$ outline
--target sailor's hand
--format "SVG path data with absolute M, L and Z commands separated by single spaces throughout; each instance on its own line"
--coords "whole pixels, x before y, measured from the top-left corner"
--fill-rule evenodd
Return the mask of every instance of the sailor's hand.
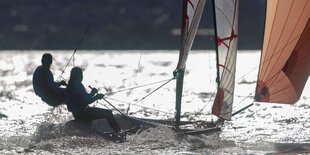
M 95 94 L 99 92 L 98 91 L 96 88 L 92 88 L 91 90 L 91 94 Z
M 98 99 L 102 99 L 104 96 L 104 94 L 97 94 L 96 97 Z
M 63 80 L 59 82 L 59 85 L 67 86 L 67 85 L 66 81 Z

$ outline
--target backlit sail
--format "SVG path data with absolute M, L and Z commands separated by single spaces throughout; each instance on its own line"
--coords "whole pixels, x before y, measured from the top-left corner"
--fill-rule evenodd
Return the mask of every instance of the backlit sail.
M 310 13 L 310 0 L 268 0 L 267 3 L 265 25 L 265 29 L 263 46 L 258 80 L 255 97 L 255 101 L 264 102 L 271 102 L 288 104 L 292 104 L 298 101 L 308 78 L 310 71 L 310 25 L 309 21 Z
M 205 3 L 205 0 L 183 0 L 182 24 L 181 37 L 181 45 L 179 55 L 179 59 L 177 67 L 175 72 L 174 73 L 177 80 L 176 85 L 176 116 L 175 114 L 176 122 L 176 127 L 178 127 L 180 122 L 181 108 L 181 103 L 183 87 L 184 71 L 186 66 L 186 62 L 188 55 L 189 52 L 192 46 L 200 21 L 204 7 Z
M 217 62 L 217 69 L 218 71 L 217 76 L 218 88 L 216 97 L 212 109 L 212 113 L 222 119 L 229 120 L 231 119 L 235 80 L 236 60 L 237 52 L 238 30 L 238 0 L 213 0 L 214 5 L 215 23 L 215 34 L 217 38 L 216 42 Z
M 180 51 L 178 65 L 177 64 L 177 69 L 182 68 L 184 69 L 186 65 L 185 65 L 188 55 L 189 52 L 192 46 L 200 21 L 204 7 L 205 3 L 205 0 L 184 0 L 183 5 L 182 25 L 182 29 L 181 32 L 182 34 Z

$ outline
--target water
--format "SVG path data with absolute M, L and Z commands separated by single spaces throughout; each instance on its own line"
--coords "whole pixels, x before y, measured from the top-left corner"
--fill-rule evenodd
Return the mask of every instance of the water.
M 9 117 L 0 119 L 0 154 L 137 154 L 233 154 L 266 154 L 301 153 L 310 152 L 310 120 L 309 116 L 310 110 L 309 100 L 310 84 L 307 84 L 299 102 L 294 105 L 290 105 L 255 103 L 251 108 L 235 116 L 232 121 L 223 123 L 222 131 L 211 135 L 189 136 L 183 136 L 177 135 L 167 128 L 150 129 L 138 135 L 129 135 L 126 143 L 116 143 L 106 140 L 90 130 L 78 129 L 68 126 L 66 122 L 73 119 L 64 106 L 52 108 L 43 103 L 34 93 L 31 84 L 32 72 L 40 63 L 41 56 L 45 51 L 0 51 L 0 66 L 0 102 L 0 112 Z M 74 65 L 84 68 L 84 85 L 96 87 L 102 92 L 111 92 L 158 81 L 170 79 L 177 63 L 178 56 L 176 51 L 144 51 L 139 63 L 140 51 L 79 51 L 74 58 Z M 203 113 L 210 113 L 211 102 L 210 98 L 215 89 L 215 58 L 212 52 L 195 51 L 189 56 L 184 86 L 183 111 L 187 112 L 187 120 L 207 119 L 206 120 L 216 119 L 205 115 L 194 118 L 193 113 L 200 111 L 202 106 L 207 105 Z M 148 93 L 159 87 L 161 83 L 108 96 L 116 107 L 125 112 L 129 110 L 130 114 L 138 117 L 157 118 L 164 119 L 173 117 L 175 97 L 175 82 L 173 81 L 151 95 L 140 101 Z M 254 91 L 259 57 L 258 51 L 240 51 L 238 57 L 234 109 L 235 111 L 253 102 L 253 97 L 248 95 Z M 60 75 L 71 55 L 72 51 L 52 51 L 55 59 L 52 68 L 55 78 Z M 91 105 L 98 107 L 110 107 L 105 102 L 101 101 Z M 67 79 L 72 65 L 72 61 L 62 76 Z M 156 111 L 140 107 L 142 106 L 161 110 Z

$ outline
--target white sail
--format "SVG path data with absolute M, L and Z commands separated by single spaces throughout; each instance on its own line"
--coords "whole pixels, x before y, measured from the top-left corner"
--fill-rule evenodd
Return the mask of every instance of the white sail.
M 184 0 L 183 13 L 182 21 L 183 19 L 182 28 L 182 40 L 177 68 L 178 69 L 182 68 L 183 70 L 185 67 L 186 62 L 188 55 L 188 54 L 192 46 L 200 21 L 204 7 L 205 3 L 205 0 Z
M 176 112 L 175 116 L 176 120 L 176 127 L 178 127 L 180 122 L 181 108 L 182 97 L 183 85 L 184 72 L 185 70 L 187 57 L 192 45 L 197 32 L 198 27 L 201 18 L 205 3 L 205 0 L 183 0 L 183 4 L 182 23 L 182 29 L 181 44 L 178 64 L 175 72 L 174 73 L 177 80 L 176 85 Z
M 238 0 L 214 0 L 215 20 L 216 24 L 217 46 L 218 61 L 217 65 L 218 71 L 218 89 L 215 101 L 213 106 L 212 113 L 217 116 L 221 118 L 221 119 L 230 120 L 232 115 L 232 109 L 234 90 L 235 81 L 236 61 L 237 52 L 238 30 Z

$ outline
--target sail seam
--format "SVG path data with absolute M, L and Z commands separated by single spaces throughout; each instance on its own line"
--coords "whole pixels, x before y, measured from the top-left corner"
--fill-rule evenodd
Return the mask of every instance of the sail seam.
M 281 70 L 277 72 L 276 75 L 275 75 L 269 79 L 274 79 L 275 76 L 281 74 L 279 73 L 283 71 Z M 269 89 L 273 88 L 274 84 L 275 83 L 270 83 L 273 85 L 270 85 Z M 300 35 L 301 37 L 303 33 L 299 35 L 298 34 L 299 39 L 301 39 Z M 297 45 L 296 43 L 296 45 L 295 48 Z M 278 80 L 277 82 L 279 82 Z M 277 84 L 276 82 L 275 84 Z M 308 21 L 309 23 L 309 20 Z M 276 78 L 275 77 L 275 79 L 276 79 Z M 269 80 L 268 79 L 268 81 L 269 81 Z
M 285 46 L 274 53 L 274 55 L 279 54 L 281 54 L 281 52 L 283 49 L 284 48 L 285 48 L 297 39 L 299 39 L 299 38 L 301 34 L 299 35 L 298 35 L 294 38 L 293 39 L 292 41 L 291 41 Z M 276 71 L 275 75 L 274 75 L 268 79 L 267 78 L 266 83 L 268 83 L 270 79 L 271 80 L 272 79 L 279 74 L 279 72 L 283 71 L 281 70 L 277 72 Z M 264 64 L 272 58 L 269 58 L 267 59 L 260 64 L 264 65 L 266 65 Z M 270 88 L 272 88 L 271 86 Z
M 279 1 L 277 1 L 277 4 L 274 17 L 274 19 L 278 10 L 279 2 Z M 263 70 L 261 74 L 263 76 L 262 79 L 266 78 L 265 77 L 265 73 L 266 75 L 267 69 L 264 73 Z M 267 46 L 265 50 L 267 51 L 268 50 L 270 45 L 270 40 L 267 44 Z M 275 20 L 273 20 L 272 23 L 271 30 L 273 29 L 275 24 Z M 275 31 L 271 31 L 271 32 L 269 35 L 269 39 L 270 39 L 272 35 L 274 32 Z M 267 59 L 267 55 L 265 55 L 263 59 L 263 60 Z M 262 66 L 262 68 L 265 68 L 265 66 Z M 268 8 L 266 10 L 267 13 Z M 267 5 L 267 7 L 270 6 L 268 5 Z M 268 3 L 268 1 L 265 2 Z M 265 21 L 267 20 L 266 18 Z M 265 26 L 266 28 L 266 25 Z
M 290 40 L 292 36 L 294 31 L 295 31 L 298 24 L 301 18 L 301 16 L 299 16 L 298 20 L 295 25 L 293 31 L 291 33 L 289 38 L 286 43 L 287 44 L 289 40 Z M 273 80 L 270 85 L 269 87 L 270 87 L 272 86 L 274 82 L 277 78 L 279 74 L 279 72 L 276 77 L 276 78 L 271 79 Z M 302 9 L 301 15 L 303 14 L 306 6 L 307 6 L 307 1 L 305 6 L 304 4 L 303 11 Z M 277 58 L 276 63 L 278 62 L 283 53 L 284 52 L 281 52 L 280 56 Z M 273 68 L 269 71 L 272 72 L 270 71 L 274 70 L 274 66 L 271 67 Z M 283 28 L 281 35 L 281 37 L 283 32 L 284 30 Z M 292 7 L 291 5 L 290 12 L 291 12 Z M 298 40 L 295 46 L 296 48 L 296 46 L 298 42 Z M 275 47 L 277 47 L 279 42 L 277 42 L 277 46 Z M 287 18 L 288 20 L 289 15 Z M 283 50 L 285 49 L 284 47 Z M 285 24 L 284 26 L 286 26 Z M 286 22 L 287 24 L 287 21 Z

